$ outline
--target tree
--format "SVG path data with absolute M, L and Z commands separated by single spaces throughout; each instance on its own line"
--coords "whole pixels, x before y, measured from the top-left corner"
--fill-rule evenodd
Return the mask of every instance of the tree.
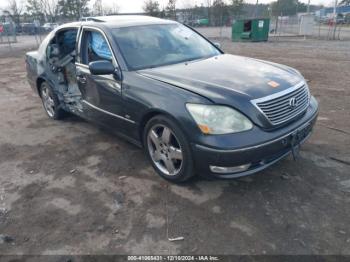
M 41 14 L 43 14 L 42 6 L 41 5 L 40 0 L 27 0 L 27 4 L 26 6 L 27 12 L 35 16 Z
M 28 13 L 38 17 L 39 16 L 45 16 L 45 20 L 48 21 L 54 22 L 56 19 L 59 13 L 58 0 L 27 0 L 27 6 L 26 6 Z
M 115 1 L 109 1 L 112 2 L 111 11 L 114 15 L 115 14 L 119 13 L 120 7 L 117 2 L 118 1 L 113 0 Z
M 27 0 L 27 4 L 26 7 L 28 14 L 29 14 L 33 17 L 31 19 L 32 21 L 34 17 L 35 20 L 43 21 L 45 20 L 45 16 L 43 8 L 40 0 Z
M 159 16 L 160 12 L 159 6 L 159 2 L 155 0 L 145 0 L 143 8 L 144 12 L 151 16 Z
M 82 16 L 87 16 L 89 11 L 87 6 L 89 1 L 90 0 L 59 0 L 58 2 L 59 14 L 65 18 L 67 18 L 71 20 L 79 20 Z
M 166 12 L 166 16 L 169 18 L 176 20 L 176 0 L 168 0 L 168 2 L 167 6 L 165 10 Z
M 208 20 L 208 24 L 211 25 L 211 14 L 212 0 L 205 0 L 205 3 L 207 7 L 207 14 Z
M 202 4 L 199 6 L 195 5 L 193 12 L 193 17 L 194 15 L 195 19 L 205 18 L 209 16 L 208 15 L 207 8 Z
M 17 0 L 8 0 L 8 10 L 12 16 L 15 23 L 18 24 L 20 23 L 20 16 L 22 13 L 24 8 L 21 2 L 17 2 Z
M 225 23 L 225 19 L 229 16 L 229 9 L 228 7 L 223 0 L 214 0 L 212 7 L 212 12 L 211 10 L 212 18 L 212 24 L 216 26 L 221 26 Z
M 97 16 L 108 15 L 117 14 L 119 11 L 119 7 L 117 3 L 117 1 L 109 1 L 108 4 L 104 4 L 103 5 L 102 0 L 95 0 L 93 7 L 92 14 Z
M 299 0 L 277 0 L 276 2 L 272 2 L 270 6 L 272 15 L 277 16 L 287 16 L 294 15 L 299 11 L 305 11 L 303 10 L 302 9 L 304 5 L 305 8 L 305 5 L 299 2 L 297 1 Z
M 242 14 L 243 4 L 244 6 L 244 0 L 231 0 L 230 10 L 232 15 L 235 17 L 236 17 Z
M 339 5 L 350 5 L 350 0 L 342 0 Z
M 57 16 L 58 16 L 59 11 L 58 4 L 58 0 L 40 0 L 43 9 L 43 13 L 45 14 L 47 20 L 55 21 Z
M 95 15 L 99 16 L 103 15 L 103 13 L 102 0 L 95 0 L 95 4 L 94 2 L 93 7 L 92 14 Z

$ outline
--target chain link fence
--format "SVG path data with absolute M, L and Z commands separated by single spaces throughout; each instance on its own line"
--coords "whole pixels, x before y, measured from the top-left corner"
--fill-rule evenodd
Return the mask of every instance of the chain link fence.
M 286 36 L 299 36 L 318 39 L 327 40 L 350 40 L 350 25 L 342 23 L 336 23 L 331 19 L 325 21 L 320 19 L 312 15 L 304 15 L 302 16 L 288 16 L 276 18 L 271 19 L 270 28 L 270 34 L 272 37 L 276 37 L 280 38 Z

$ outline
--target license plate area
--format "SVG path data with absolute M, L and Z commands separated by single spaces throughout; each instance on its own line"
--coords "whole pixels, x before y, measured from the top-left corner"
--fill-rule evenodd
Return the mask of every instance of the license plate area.
M 289 142 L 293 156 L 294 159 L 296 159 L 299 153 L 301 143 L 307 138 L 310 133 L 312 129 L 312 127 L 311 122 L 301 127 L 303 128 L 298 129 L 290 135 L 290 140 L 289 138 L 290 144 Z

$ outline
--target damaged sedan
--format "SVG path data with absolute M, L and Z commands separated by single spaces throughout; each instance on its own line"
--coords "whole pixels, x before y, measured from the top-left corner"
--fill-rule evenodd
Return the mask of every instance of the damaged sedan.
M 216 45 L 191 28 L 176 22 L 143 16 L 112 16 L 93 18 L 89 21 L 66 24 L 57 28 L 48 35 L 37 50 L 26 53 L 26 64 L 28 80 L 31 86 L 39 95 L 48 116 L 53 119 L 61 119 L 68 112 L 108 128 L 136 145 L 143 147 L 157 173 L 165 179 L 175 182 L 185 181 L 196 174 L 222 178 L 233 178 L 255 173 L 264 169 L 291 153 L 295 156 L 300 146 L 310 135 L 318 114 L 318 105 L 302 75 L 295 69 L 275 63 L 244 57 L 226 54 Z

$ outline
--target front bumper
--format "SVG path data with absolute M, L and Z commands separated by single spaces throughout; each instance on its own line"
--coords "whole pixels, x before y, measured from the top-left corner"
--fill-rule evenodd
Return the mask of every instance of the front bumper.
M 265 131 L 259 128 L 254 128 L 249 135 L 252 139 L 247 138 L 247 146 L 229 149 L 216 148 L 198 144 L 192 144 L 192 149 L 194 153 L 194 158 L 196 169 L 199 174 L 210 175 L 222 178 L 234 178 L 249 175 L 260 171 L 270 166 L 285 157 L 292 152 L 292 144 L 300 144 L 304 143 L 311 133 L 317 118 L 318 112 L 318 105 L 316 100 L 312 98 L 306 113 L 299 119 L 291 124 L 275 131 Z M 242 172 L 226 173 L 212 172 L 209 166 L 224 167 L 250 166 Z M 256 141 L 253 145 L 248 144 L 251 141 Z M 238 139 L 232 133 L 232 139 Z M 294 140 L 296 135 L 298 135 L 297 141 Z M 259 137 L 261 141 L 256 142 Z M 238 144 L 242 144 L 241 140 Z

